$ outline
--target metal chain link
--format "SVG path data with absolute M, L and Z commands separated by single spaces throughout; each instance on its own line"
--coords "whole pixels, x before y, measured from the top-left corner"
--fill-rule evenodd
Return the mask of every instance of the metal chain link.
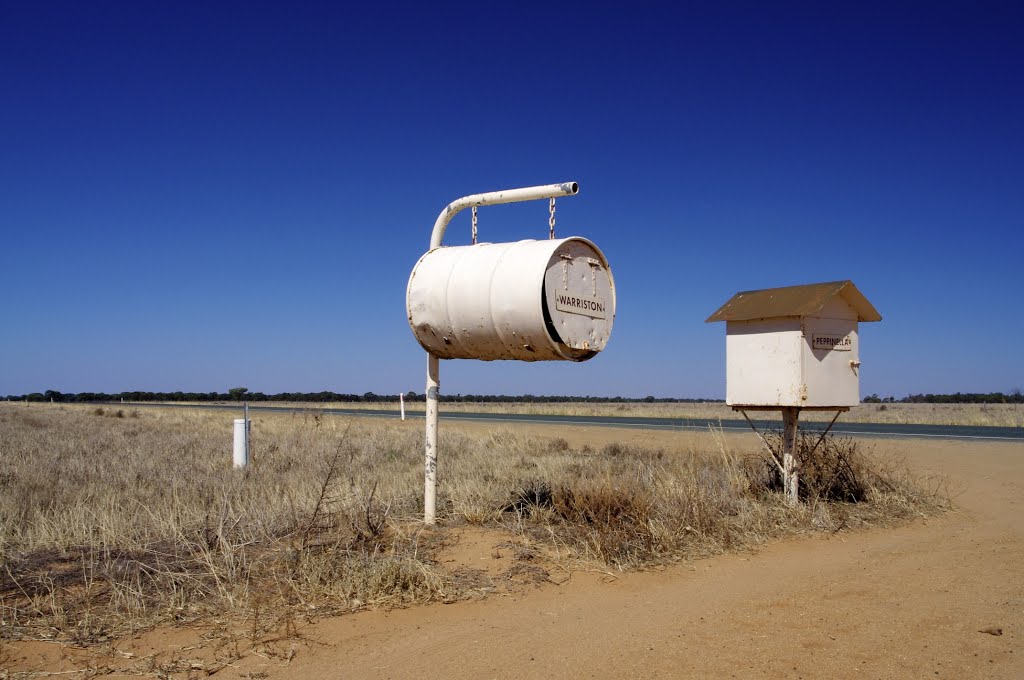
M 478 231 L 477 226 L 478 222 L 477 217 L 477 207 L 473 205 L 472 210 L 472 244 L 477 244 L 477 239 Z
M 549 239 L 554 241 L 555 235 L 555 213 L 556 209 L 555 204 L 556 203 L 555 198 L 551 197 L 549 205 Z

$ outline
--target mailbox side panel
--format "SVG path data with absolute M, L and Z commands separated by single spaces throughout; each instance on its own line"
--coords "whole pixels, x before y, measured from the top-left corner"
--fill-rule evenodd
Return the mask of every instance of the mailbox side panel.
M 557 246 L 553 241 L 522 241 L 506 246 L 500 260 L 491 272 L 487 295 L 490 326 L 503 349 L 500 357 L 524 361 L 565 359 L 560 349 L 549 336 L 545 328 L 542 306 L 542 291 L 545 268 Z
M 448 281 L 459 260 L 468 252 L 465 248 L 438 248 L 423 255 L 414 267 L 407 286 L 407 317 L 415 337 L 424 349 L 441 358 L 457 358 L 459 348 L 454 345 L 447 305 L 447 291 Z
M 415 337 L 428 352 L 442 359 L 516 360 L 533 361 L 571 358 L 550 337 L 545 326 L 542 291 L 546 267 L 562 241 L 549 240 L 437 248 L 424 255 L 413 269 L 407 289 L 407 315 Z
M 799 318 L 786 318 L 727 322 L 726 352 L 727 368 L 727 404 L 751 406 L 801 406 L 804 387 L 802 377 L 801 354 L 802 338 Z

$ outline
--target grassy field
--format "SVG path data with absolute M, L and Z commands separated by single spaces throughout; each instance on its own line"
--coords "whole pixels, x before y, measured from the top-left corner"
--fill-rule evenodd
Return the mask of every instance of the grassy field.
M 660 418 L 735 419 L 743 417 L 723 403 L 713 402 L 666 404 L 629 403 L 623 404 L 555 403 L 486 403 L 442 402 L 442 410 L 449 412 L 463 412 L 622 417 L 631 416 Z M 1024 427 L 1024 404 L 863 404 L 841 415 L 840 420 L 844 422 Z M 324 408 L 399 409 L 399 403 L 382 403 L 346 402 L 327 404 L 294 404 L 306 408 Z M 830 421 L 835 412 L 805 411 L 799 417 L 805 421 Z M 407 411 L 421 413 L 425 406 L 419 402 L 406 403 Z
M 517 561 L 511 574 L 546 574 L 544 564 L 629 569 L 747 548 L 784 535 L 880 525 L 939 512 L 949 506 L 944 496 L 889 461 L 891 451 L 865 455 L 854 442 L 829 440 L 810 457 L 810 441 L 804 443 L 805 503 L 792 509 L 781 498 L 778 479 L 759 451 L 735 451 L 724 436 L 714 435 L 700 448 L 684 436 L 676 449 L 646 449 L 613 442 L 601 447 L 573 446 L 561 438 L 534 439 L 505 429 L 470 435 L 449 427 L 442 431 L 438 530 L 422 528 L 422 433 L 420 424 L 367 422 L 307 413 L 254 416 L 251 465 L 244 470 L 231 470 L 231 422 L 223 413 L 40 404 L 0 404 L 0 635 L 6 638 L 62 639 L 86 644 L 166 622 L 216 621 L 257 634 L 297 619 L 370 607 L 462 598 L 473 585 L 472 573 L 446 571 L 436 558 L 453 527 L 480 526 L 506 533 Z

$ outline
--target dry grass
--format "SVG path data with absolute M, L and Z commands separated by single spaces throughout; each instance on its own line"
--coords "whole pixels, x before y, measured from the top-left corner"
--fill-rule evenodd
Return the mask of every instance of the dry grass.
M 686 419 L 735 420 L 743 417 L 722 402 L 687 403 L 628 403 L 608 404 L 574 403 L 500 403 L 442 402 L 442 412 L 506 413 L 510 414 L 620 417 L 644 417 Z M 841 415 L 841 422 L 1016 427 L 1024 427 L 1024 404 L 872 404 L 861 405 Z M 297 407 L 317 409 L 329 407 L 374 410 L 383 409 L 398 410 L 399 403 L 346 403 L 325 404 L 292 404 Z M 800 417 L 802 421 L 828 422 L 835 412 L 804 411 Z M 406 403 L 407 412 L 422 414 L 424 405 L 418 402 Z
M 252 463 L 244 472 L 230 469 L 230 419 L 223 414 L 201 411 L 2 404 L 0 418 L 0 636 L 54 638 L 91 642 L 162 622 L 221 619 L 256 636 L 295 619 L 356 609 L 462 597 L 462 583 L 435 560 L 446 531 L 424 532 L 418 522 L 422 505 L 422 433 L 419 428 L 306 414 L 257 416 L 253 422 Z M 947 503 L 898 468 L 883 469 L 849 444 L 838 445 L 846 462 L 857 467 L 858 502 L 836 502 L 819 493 L 802 507 L 790 508 L 782 501 L 760 454 L 733 451 L 723 436 L 713 450 L 654 450 L 611 444 L 599 450 L 572 447 L 564 440 L 538 440 L 502 430 L 480 437 L 444 430 L 439 515 L 443 525 L 478 524 L 504 528 L 515 536 L 524 561 L 540 553 L 567 563 L 596 560 L 608 568 L 633 568 L 751 546 L 787 534 L 893 522 L 942 510 Z
M 28 626 L 38 634 L 87 640 L 158 621 L 192 619 L 228 612 L 258 617 L 262 608 L 268 626 L 283 603 L 308 611 L 343 610 L 368 604 L 400 604 L 445 596 L 446 578 L 419 555 L 418 534 L 406 524 L 419 504 L 418 463 L 410 456 L 419 438 L 398 438 L 312 417 L 269 420 L 256 428 L 252 450 L 258 462 L 243 472 L 229 468 L 230 433 L 222 416 L 202 413 L 139 412 L 119 409 L 39 407 L 0 409 L 3 442 L 0 454 L 0 579 L 3 601 L 0 618 L 6 635 L 18 635 Z
M 475 463 L 471 447 L 481 444 L 463 437 L 454 450 L 444 449 L 459 485 L 447 489 L 451 513 L 468 520 L 487 524 L 497 522 L 542 544 L 552 545 L 571 560 L 595 560 L 614 568 L 625 569 L 704 556 L 757 545 L 774 538 L 804 532 L 884 525 L 939 511 L 949 504 L 940 481 L 917 480 L 903 466 L 865 455 L 852 440 L 831 441 L 813 455 L 802 456 L 801 465 L 808 503 L 795 508 L 787 505 L 762 453 L 732 450 L 728 440 L 718 432 L 714 450 L 685 449 L 669 451 L 612 443 L 600 449 L 568 447 L 562 439 L 543 442 L 504 431 L 492 434 L 483 444 L 499 454 L 485 467 Z M 854 498 L 835 499 L 822 492 L 837 465 L 852 465 L 858 472 Z M 800 450 L 806 454 L 814 443 L 804 439 Z

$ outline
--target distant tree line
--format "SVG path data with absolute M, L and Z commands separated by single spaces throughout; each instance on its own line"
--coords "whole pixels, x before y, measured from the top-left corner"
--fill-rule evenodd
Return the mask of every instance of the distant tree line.
M 110 394 L 93 392 L 63 393 L 55 390 L 19 395 L 7 395 L 5 399 L 15 401 L 69 403 L 128 402 L 214 402 L 237 401 L 260 402 L 310 402 L 314 403 L 337 402 L 397 402 L 399 394 L 378 394 L 367 392 L 361 395 L 328 391 L 314 392 L 287 392 L 269 395 L 261 392 L 250 392 L 245 387 L 236 387 L 224 392 L 157 392 L 135 391 Z M 660 397 L 648 396 L 642 398 L 591 396 L 504 395 L 442 394 L 440 399 L 445 402 L 496 403 L 690 403 L 724 402 L 720 399 Z M 981 403 L 985 404 L 1024 403 L 1024 396 L 1018 388 L 1007 394 L 1001 393 L 914 394 L 899 399 L 872 394 L 862 399 L 863 403 Z M 425 395 L 409 391 L 403 396 L 407 402 L 425 401 Z
M 912 394 L 898 400 L 891 396 L 882 398 L 875 394 L 869 395 L 862 400 L 863 403 L 946 403 L 967 404 L 971 403 L 992 404 L 1011 404 L 1024 403 L 1024 396 L 1019 389 L 1015 389 L 1009 395 L 1001 392 L 983 393 L 927 394 Z
M 314 392 L 287 392 L 269 395 L 261 392 L 251 392 L 245 387 L 236 387 L 224 392 L 158 392 L 136 391 L 113 393 L 80 392 L 76 393 L 64 393 L 54 390 L 49 390 L 22 395 L 7 395 L 6 400 L 19 401 L 67 403 L 124 402 L 213 402 L 236 401 L 261 402 L 395 402 L 399 400 L 399 394 L 378 394 L 367 392 L 361 395 L 328 391 Z M 493 402 L 553 403 L 691 403 L 724 401 L 720 399 L 675 398 L 647 396 L 642 398 L 589 396 L 489 395 L 458 394 L 454 395 L 442 394 L 441 401 L 482 403 Z M 410 391 L 403 394 L 406 401 L 425 401 L 425 395 Z

